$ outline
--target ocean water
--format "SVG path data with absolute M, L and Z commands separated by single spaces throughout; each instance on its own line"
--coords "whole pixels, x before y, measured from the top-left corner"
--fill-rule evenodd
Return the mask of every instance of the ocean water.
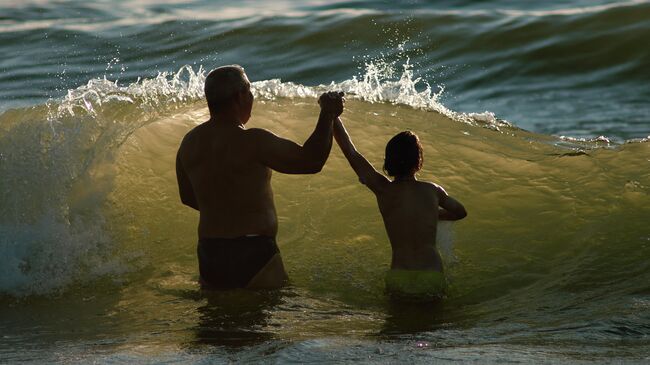
M 172 1 L 0 1 L 0 239 L 0 363 L 295 363 L 334 362 L 387 363 L 647 363 L 650 359 L 650 71 L 650 1 L 569 1 L 526 3 L 511 1 Z M 344 118 L 357 147 L 378 167 L 388 138 L 404 129 L 414 130 L 424 143 L 425 163 L 419 178 L 440 183 L 468 207 L 468 219 L 442 225 L 439 240 L 451 285 L 448 297 L 440 303 L 397 302 L 384 295 L 383 274 L 390 264 L 390 248 L 373 195 L 359 184 L 336 145 L 322 173 L 311 176 L 273 176 L 280 227 L 278 240 L 292 284 L 281 291 L 204 293 L 198 290 L 195 252 L 197 213 L 179 204 L 173 160 L 183 134 L 208 118 L 202 87 L 206 73 L 214 67 L 232 62 L 246 67 L 256 98 L 250 126 L 267 128 L 290 139 L 305 141 L 319 113 L 315 98 L 325 90 L 345 90 L 349 96 Z

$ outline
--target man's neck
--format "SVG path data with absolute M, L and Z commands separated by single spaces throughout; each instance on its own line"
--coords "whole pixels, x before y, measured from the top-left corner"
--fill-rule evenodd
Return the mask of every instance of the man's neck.
M 232 114 L 228 113 L 220 114 L 211 116 L 208 122 L 214 124 L 214 125 L 234 127 L 240 128 L 244 128 L 243 122 L 241 123 L 239 118 Z

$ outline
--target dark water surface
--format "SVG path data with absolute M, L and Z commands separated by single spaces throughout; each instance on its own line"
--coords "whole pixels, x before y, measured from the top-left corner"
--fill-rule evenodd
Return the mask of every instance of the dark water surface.
M 166 71 L 176 71 L 183 65 L 202 65 L 208 69 L 221 64 L 238 63 L 244 65 L 253 80 L 280 79 L 306 85 L 326 84 L 332 81 L 341 82 L 363 74 L 364 63 L 387 64 L 399 74 L 401 66 L 409 59 L 416 76 L 434 87 L 445 86 L 442 101 L 447 107 L 460 112 L 490 112 L 523 128 L 543 133 L 581 137 L 603 136 L 619 140 L 647 137 L 650 133 L 650 87 L 650 51 L 646 44 L 650 36 L 650 4 L 646 1 L 566 1 L 534 4 L 509 1 L 474 2 L 470 1 L 273 1 L 243 1 L 143 2 L 28 1 L 0 6 L 0 49 L 4 56 L 0 62 L 1 108 L 32 105 L 65 95 L 66 91 L 97 77 L 128 83 Z

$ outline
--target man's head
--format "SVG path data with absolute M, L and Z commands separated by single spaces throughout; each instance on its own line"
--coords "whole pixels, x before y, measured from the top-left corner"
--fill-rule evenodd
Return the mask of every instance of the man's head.
M 211 116 L 228 111 L 235 112 L 244 120 L 240 120 L 241 124 L 247 122 L 250 117 L 250 112 L 252 108 L 253 95 L 250 91 L 250 83 L 242 66 L 236 65 L 229 65 L 216 68 L 209 73 L 206 79 L 204 89 Z
M 396 177 L 408 177 L 413 175 L 421 169 L 423 161 L 423 151 L 418 137 L 410 131 L 405 131 L 396 135 L 387 143 L 385 153 L 384 170 L 389 176 Z

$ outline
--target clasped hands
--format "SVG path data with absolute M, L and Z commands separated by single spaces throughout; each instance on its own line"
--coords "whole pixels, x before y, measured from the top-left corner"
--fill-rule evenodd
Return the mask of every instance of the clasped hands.
M 344 92 L 340 91 L 331 91 L 323 94 L 319 97 L 318 102 L 321 108 L 321 112 L 331 114 L 335 118 L 342 114 L 345 102 Z

